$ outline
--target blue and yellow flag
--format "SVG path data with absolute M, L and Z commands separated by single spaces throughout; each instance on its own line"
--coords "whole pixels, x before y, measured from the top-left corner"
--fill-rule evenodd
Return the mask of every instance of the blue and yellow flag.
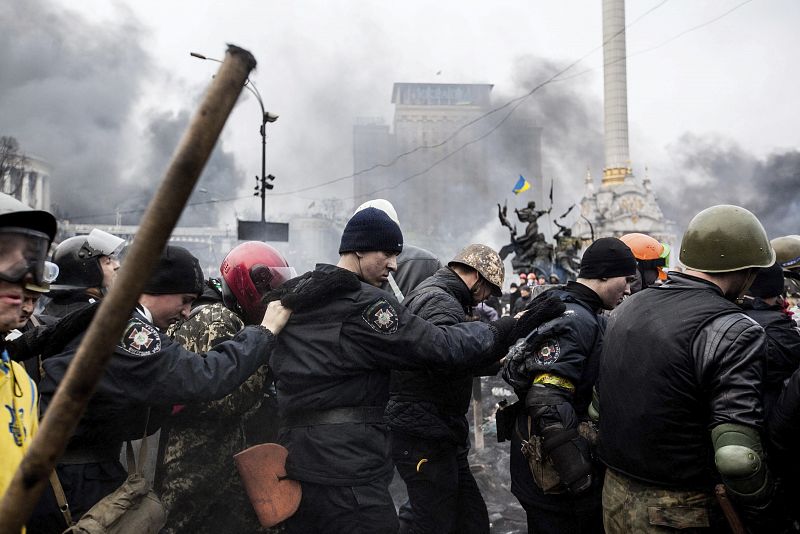
M 518 180 L 512 190 L 515 195 L 517 195 L 522 192 L 528 190 L 531 186 L 529 182 L 521 175 L 520 175 Z

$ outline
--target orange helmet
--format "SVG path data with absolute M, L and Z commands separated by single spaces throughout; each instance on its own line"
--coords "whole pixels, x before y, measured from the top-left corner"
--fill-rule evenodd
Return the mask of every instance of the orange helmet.
M 666 280 L 666 275 L 662 269 L 666 264 L 666 259 L 669 253 L 665 246 L 653 237 L 640 233 L 629 233 L 619 238 L 630 248 L 634 255 L 640 268 L 656 268 L 658 271 L 658 277 L 662 280 Z

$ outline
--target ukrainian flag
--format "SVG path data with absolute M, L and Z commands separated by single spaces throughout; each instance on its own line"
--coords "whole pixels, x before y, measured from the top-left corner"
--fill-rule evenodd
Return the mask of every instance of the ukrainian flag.
M 516 195 L 527 190 L 532 186 L 530 184 L 521 174 L 512 191 Z

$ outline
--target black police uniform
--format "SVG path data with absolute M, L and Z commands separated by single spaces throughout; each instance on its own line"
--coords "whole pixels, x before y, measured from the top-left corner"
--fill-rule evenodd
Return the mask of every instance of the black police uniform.
M 453 373 L 435 374 L 424 371 L 393 371 L 386 417 L 392 432 L 393 458 L 398 471 L 406 484 L 409 498 L 408 509 L 403 508 L 400 513 L 401 533 L 409 532 L 465 533 L 489 532 L 489 520 L 486 506 L 468 464 L 469 440 L 469 425 L 466 418 L 472 391 L 472 373 L 457 375 Z M 442 268 L 405 297 L 403 304 L 409 311 L 437 326 L 448 326 L 465 322 L 468 308 L 472 306 L 472 294 L 460 277 L 449 268 Z
M 289 477 L 302 482 L 303 495 L 299 511 L 285 523 L 290 532 L 373 533 L 397 532 L 397 515 L 387 488 L 393 472 L 389 431 L 383 417 L 389 394 L 390 369 L 467 371 L 476 366 L 487 365 L 499 357 L 496 341 L 499 335 L 493 326 L 477 322 L 439 328 L 411 314 L 386 292 L 361 282 L 326 296 L 314 310 L 294 313 L 281 334 L 270 361 L 275 377 L 282 423 L 281 441 L 289 451 L 286 467 Z M 356 275 L 332 265 L 318 265 L 316 271 L 330 277 Z
M 575 429 L 580 422 L 589 420 L 588 410 L 598 374 L 602 339 L 606 318 L 601 314 L 602 302 L 596 293 L 585 285 L 570 281 L 567 285 L 549 290 L 538 297 L 549 294 L 558 296 L 565 304 L 567 309 L 561 316 L 541 325 L 533 334 L 531 345 L 534 364 L 533 376 L 543 372 L 568 380 L 575 388 L 571 401 L 552 408 L 562 420 L 565 428 Z M 525 409 L 520 409 L 511 436 L 511 491 L 520 502 L 527 513 L 529 531 L 538 533 L 589 532 L 602 532 L 602 509 L 601 500 L 603 467 L 599 462 L 592 462 L 592 486 L 576 497 L 566 492 L 545 494 L 534 480 L 527 460 L 521 450 L 523 436 L 527 439 L 529 417 Z M 525 399 L 531 377 L 527 376 L 525 386 L 517 382 L 511 383 L 520 399 Z M 531 425 L 534 429 L 537 422 L 531 421 Z
M 51 299 L 46 304 L 42 313 L 43 315 L 55 318 L 61 318 L 83 308 L 88 304 L 94 303 L 101 300 L 82 289 L 67 291 L 61 291 L 51 290 L 50 294 L 45 297 Z
M 270 331 L 260 326 L 247 326 L 231 340 L 220 344 L 201 358 L 185 349 L 158 330 L 141 307 L 134 312 L 82 417 L 56 468 L 74 519 L 78 518 L 102 498 L 120 486 L 128 474 L 119 461 L 121 446 L 125 441 L 140 439 L 144 433 L 146 421 L 148 435 L 156 431 L 169 414 L 173 404 L 204 401 L 221 398 L 235 389 L 266 362 L 276 340 Z M 41 408 L 45 410 L 74 357 L 83 334 L 67 345 L 64 352 L 43 361 L 45 375 L 40 384 Z M 66 526 L 49 486 L 38 504 L 28 526 L 28 533 L 61 532 Z

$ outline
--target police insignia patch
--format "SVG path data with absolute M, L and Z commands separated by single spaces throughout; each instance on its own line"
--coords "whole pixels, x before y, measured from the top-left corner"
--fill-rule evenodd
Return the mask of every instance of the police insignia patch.
M 396 332 L 398 328 L 399 319 L 396 311 L 388 301 L 384 299 L 380 299 L 367 307 L 362 314 L 363 320 L 374 330 L 382 334 L 392 334 Z
M 557 361 L 560 355 L 560 347 L 556 338 L 549 338 L 535 351 L 535 359 L 538 364 L 546 366 L 550 365 Z
M 131 354 L 139 356 L 146 356 L 157 353 L 161 350 L 161 343 L 159 333 L 153 326 L 139 320 L 134 319 L 129 323 L 123 335 L 119 344 L 120 347 Z

